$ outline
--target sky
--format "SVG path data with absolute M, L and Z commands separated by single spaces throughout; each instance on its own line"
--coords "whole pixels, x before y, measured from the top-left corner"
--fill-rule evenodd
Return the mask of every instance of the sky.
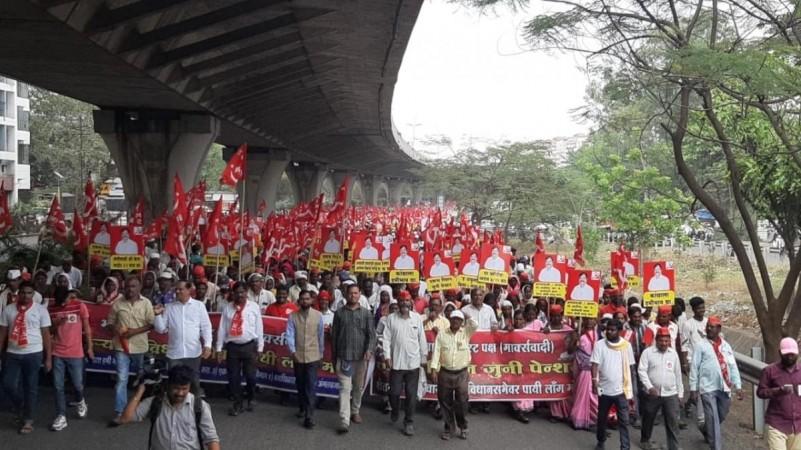
M 587 132 L 591 124 L 576 122 L 569 111 L 582 105 L 587 79 L 580 69 L 584 62 L 573 54 L 550 54 L 528 51 L 520 34 L 521 26 L 536 13 L 535 6 L 522 11 L 500 8 L 482 13 L 478 10 L 440 0 L 425 0 L 403 60 L 393 97 L 393 119 L 404 138 L 418 150 L 438 156 L 449 156 L 449 149 L 424 144 L 428 137 L 445 136 L 452 140 L 456 149 L 472 145 L 481 148 L 489 143 L 543 139 Z

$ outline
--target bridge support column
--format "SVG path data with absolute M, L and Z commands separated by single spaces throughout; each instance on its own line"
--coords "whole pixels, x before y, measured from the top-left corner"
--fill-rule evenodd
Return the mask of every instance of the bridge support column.
M 307 202 L 317 197 L 323 190 L 323 185 L 328 175 L 328 171 L 326 167 L 322 165 L 312 164 L 300 164 L 296 166 L 294 164 L 287 173 L 293 188 L 297 202 Z
M 93 114 L 95 132 L 99 133 L 107 146 L 117 167 L 130 208 L 141 196 L 146 202 L 146 215 L 154 217 L 171 208 L 174 174 L 178 174 L 187 190 L 196 183 L 211 146 L 217 137 L 220 127 L 218 119 L 211 115 L 170 111 L 95 110 Z
M 423 186 L 421 183 L 417 183 L 413 185 L 413 202 L 414 204 L 418 204 L 422 203 L 423 197 Z
M 290 155 L 286 150 L 264 148 L 249 146 L 245 181 L 246 185 L 245 200 L 245 206 L 251 214 L 257 214 L 259 205 L 263 199 L 267 206 L 266 214 L 274 210 L 277 202 L 278 188 L 284 173 L 290 161 Z M 222 155 L 227 162 L 234 153 L 237 148 L 225 148 Z M 241 184 L 239 190 L 241 194 Z

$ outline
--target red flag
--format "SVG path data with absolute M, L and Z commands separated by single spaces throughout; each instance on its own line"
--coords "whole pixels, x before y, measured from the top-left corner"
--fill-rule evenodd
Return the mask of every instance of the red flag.
M 89 226 L 98 215 L 98 213 L 95 188 L 90 175 L 85 185 L 84 193 L 85 199 L 83 218 Z
M 133 212 L 131 225 L 132 225 L 135 231 L 138 230 L 141 232 L 144 228 L 144 221 L 145 203 L 143 197 L 140 197 L 135 207 Z
M 575 244 L 575 249 L 573 258 L 578 265 L 585 266 L 584 253 L 584 247 L 582 231 L 581 225 L 578 225 L 577 230 L 577 234 Z
M 264 213 L 267 209 L 267 205 L 265 200 L 261 199 L 258 205 L 257 212 L 257 214 L 260 218 Z
M 181 262 L 185 264 L 187 263 L 186 247 L 185 248 L 184 237 L 182 231 L 184 224 L 180 221 L 180 217 L 174 213 L 170 219 L 168 227 L 167 240 L 166 239 L 164 250 L 170 255 L 177 258 Z
M 235 187 L 239 181 L 243 179 L 245 175 L 245 169 L 247 157 L 247 143 L 240 145 L 240 146 L 231 158 L 222 173 L 220 179 L 220 183 L 229 186 Z
M 535 255 L 539 253 L 544 253 L 545 251 L 545 247 L 544 243 L 542 239 L 541 232 L 537 231 L 535 242 Z
M 72 231 L 74 243 L 73 242 L 74 249 L 80 251 L 84 251 L 88 248 L 89 244 L 89 240 L 88 235 L 81 216 L 76 209 L 74 213 Z
M 349 189 L 350 181 L 350 176 L 345 176 L 343 181 L 337 192 L 334 203 L 332 208 L 332 212 L 336 211 L 339 214 L 343 213 L 347 205 L 347 201 Z
M 8 200 L 6 192 L 4 188 L 4 182 L 0 182 L 0 234 L 5 234 L 9 232 L 13 226 L 13 218 L 10 211 L 8 204 Z
M 160 216 L 155 218 L 149 225 L 143 234 L 148 239 L 160 239 L 162 235 L 163 226 L 167 220 L 167 213 L 165 210 Z
M 188 216 L 188 198 L 186 194 L 181 180 L 178 174 L 174 175 L 173 200 L 172 216 L 179 216 L 181 224 L 186 223 Z
M 54 195 L 47 218 L 46 223 L 53 236 L 54 241 L 62 243 L 66 243 L 68 238 L 66 225 L 63 213 L 61 209 L 58 197 Z
M 203 244 L 205 249 L 216 247 L 220 242 L 220 226 L 222 214 L 222 199 L 218 199 L 213 210 L 208 222 Z

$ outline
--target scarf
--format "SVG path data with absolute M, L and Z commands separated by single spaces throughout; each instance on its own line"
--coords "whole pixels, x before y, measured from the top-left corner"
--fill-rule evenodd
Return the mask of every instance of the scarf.
M 27 329 L 25 317 L 27 311 L 31 308 L 32 304 L 30 304 L 23 306 L 17 303 L 17 315 L 14 322 L 10 337 L 10 339 L 16 342 L 18 347 L 26 347 L 28 343 Z
M 234 315 L 232 319 L 231 327 L 229 333 L 230 336 L 243 336 L 243 312 L 245 305 L 234 305 L 235 309 Z
M 608 347 L 621 353 L 621 357 L 623 374 L 623 388 L 626 399 L 633 399 L 633 390 L 631 376 L 631 369 L 630 362 L 628 358 L 628 348 L 630 344 L 626 339 L 620 338 L 617 343 L 613 343 L 607 340 L 605 340 Z
M 716 339 L 711 340 L 712 346 L 715 352 L 721 372 L 721 374 L 727 387 L 731 388 L 731 382 L 730 378 L 728 365 L 721 351 L 721 348 L 723 341 L 720 337 Z

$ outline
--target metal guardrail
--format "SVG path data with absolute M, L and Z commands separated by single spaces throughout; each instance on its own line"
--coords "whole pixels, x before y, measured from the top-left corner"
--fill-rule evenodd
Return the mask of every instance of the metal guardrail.
M 735 357 L 742 380 L 752 384 L 752 397 L 753 427 L 756 433 L 760 435 L 764 434 L 766 401 L 757 396 L 757 388 L 763 369 L 768 365 L 762 361 L 763 356 L 761 347 L 753 347 L 751 351 L 752 355 L 750 357 L 746 355 L 735 352 Z

